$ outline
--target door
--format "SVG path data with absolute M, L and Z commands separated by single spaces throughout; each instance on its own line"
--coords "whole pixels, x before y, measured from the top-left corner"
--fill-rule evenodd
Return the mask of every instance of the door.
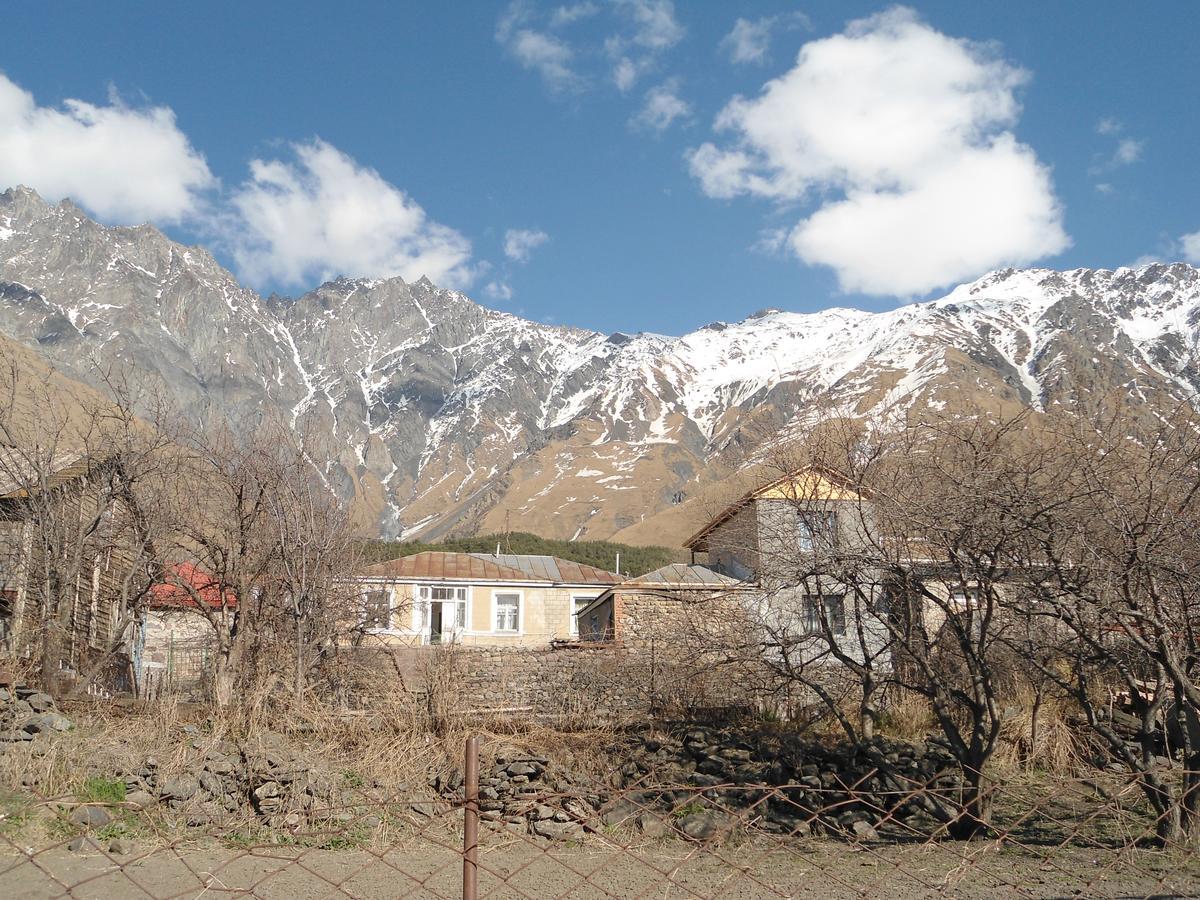
M 458 586 L 451 587 L 445 586 L 422 585 L 416 590 L 418 615 L 416 621 L 422 642 L 432 644 L 448 643 L 458 640 L 465 630 L 466 621 L 468 588 Z

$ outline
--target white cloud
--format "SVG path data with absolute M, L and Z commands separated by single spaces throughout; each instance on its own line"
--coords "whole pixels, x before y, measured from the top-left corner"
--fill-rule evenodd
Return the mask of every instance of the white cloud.
M 1141 160 L 1145 146 L 1145 141 L 1127 137 L 1121 137 L 1125 131 L 1124 123 L 1112 117 L 1105 117 L 1098 121 L 1096 128 L 1097 133 L 1105 136 L 1117 138 L 1116 144 L 1110 153 L 1096 154 L 1093 162 L 1088 169 L 1088 174 L 1094 178 L 1102 177 L 1121 167 L 1133 164 Z M 1096 185 L 1096 189 L 1103 193 L 1111 193 L 1114 189 L 1110 183 Z
M 784 250 L 787 245 L 790 232 L 789 228 L 778 227 L 780 228 L 768 228 L 761 231 L 758 238 L 750 249 L 755 252 L 767 256 L 777 256 Z
M 656 68 L 659 56 L 682 40 L 686 31 L 676 17 L 673 3 L 669 0 L 614 0 L 615 8 L 626 23 L 626 29 L 607 38 L 604 45 L 605 51 L 613 60 L 612 79 L 621 92 L 629 91 L 640 77 Z
M 622 56 L 613 67 L 613 80 L 618 89 L 623 93 L 633 87 L 639 75 L 637 65 L 630 59 Z
M 497 20 L 495 38 L 522 67 L 537 72 L 554 94 L 573 95 L 607 79 L 623 93 L 628 91 L 642 78 L 658 68 L 662 54 L 681 41 L 687 31 L 679 21 L 672 0 L 610 0 L 602 4 L 591 0 L 541 9 L 526 0 L 512 0 Z M 586 19 L 600 19 L 593 28 L 607 35 L 601 39 L 574 34 L 569 41 L 565 35 L 567 29 Z M 596 69 L 598 64 L 608 72 Z
M 997 57 L 992 49 L 936 32 L 906 8 L 899 7 L 850 24 L 844 33 L 805 44 L 790 72 L 767 83 L 757 98 L 734 97 L 718 115 L 716 128 L 733 136 L 731 147 L 706 143 L 688 154 L 691 169 L 704 191 L 712 197 L 759 196 L 782 202 L 817 202 L 818 209 L 792 229 L 789 242 L 794 253 L 807 263 L 832 266 L 843 289 L 891 295 L 920 294 L 1002 265 L 1023 265 L 1069 247 L 1048 169 L 1009 131 L 1021 112 L 1015 91 L 1029 79 L 1027 73 Z
M 692 106 L 678 96 L 679 79 L 669 79 L 668 81 L 649 90 L 646 94 L 643 106 L 629 122 L 633 127 L 661 133 L 670 127 L 676 120 L 689 118 Z
M 633 42 L 643 47 L 657 51 L 667 49 L 678 43 L 684 36 L 685 30 L 676 17 L 672 0 L 616 0 L 618 8 L 631 19 L 634 25 Z
M 492 300 L 506 302 L 512 299 L 513 293 L 511 286 L 508 283 L 500 281 L 491 281 L 484 286 L 483 291 L 485 296 Z
M 549 241 L 550 237 L 546 232 L 534 229 L 508 229 L 505 234 L 504 253 L 510 259 L 520 263 L 527 263 L 533 250 Z
M 599 12 L 599 8 L 594 2 L 581 2 L 566 6 L 560 6 L 555 9 L 550 18 L 550 27 L 559 28 L 568 26 L 585 19 L 595 16 Z
M 1125 138 L 1120 140 L 1114 153 L 1113 158 L 1113 162 L 1120 165 L 1126 165 L 1131 164 L 1140 160 L 1144 146 L 1144 142 L 1129 138 Z
M 294 161 L 253 159 L 250 180 L 238 187 L 230 198 L 231 212 L 221 220 L 222 238 L 229 246 L 242 276 L 252 283 L 302 285 L 343 273 L 358 276 L 385 277 L 398 275 L 412 282 L 424 275 L 444 287 L 464 287 L 471 281 L 470 242 L 457 231 L 430 220 L 422 208 L 405 193 L 331 145 L 321 140 L 293 145 Z
M 198 212 L 203 193 L 217 184 L 203 157 L 177 127 L 173 111 L 166 107 L 131 108 L 114 95 L 105 106 L 74 99 L 65 100 L 61 109 L 38 106 L 32 95 L 0 73 L 0 185 L 26 184 L 49 199 L 71 198 L 103 220 L 128 223 L 152 220 L 170 224 Z
M 526 7 L 521 2 L 513 2 L 498 21 L 495 36 L 497 41 L 506 48 L 522 67 L 538 73 L 548 88 L 559 93 L 577 89 L 582 86 L 582 80 L 573 68 L 574 51 L 566 41 L 557 36 L 530 26 L 530 15 Z
M 730 32 L 720 42 L 719 49 L 727 53 L 732 63 L 762 63 L 766 61 L 771 39 L 777 29 L 811 28 L 811 23 L 803 13 L 796 13 L 768 16 L 753 20 L 738 18 Z
M 1182 235 L 1179 240 L 1180 248 L 1184 259 L 1188 262 L 1195 265 L 1200 265 L 1200 231 L 1194 232 Z

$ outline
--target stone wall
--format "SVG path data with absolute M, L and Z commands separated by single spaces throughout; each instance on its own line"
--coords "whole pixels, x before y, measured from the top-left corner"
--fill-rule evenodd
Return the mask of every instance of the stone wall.
M 757 706 L 762 692 L 752 679 L 734 678 L 728 669 L 715 665 L 712 653 L 696 645 L 685 622 L 700 609 L 696 601 L 675 596 L 622 592 L 614 600 L 618 627 L 617 638 L 611 641 L 575 641 L 540 647 L 484 647 L 468 645 L 391 649 L 390 665 L 380 667 L 381 678 L 399 672 L 411 690 L 434 692 L 451 708 L 487 710 L 549 718 L 576 716 L 619 718 L 665 712 L 688 712 Z

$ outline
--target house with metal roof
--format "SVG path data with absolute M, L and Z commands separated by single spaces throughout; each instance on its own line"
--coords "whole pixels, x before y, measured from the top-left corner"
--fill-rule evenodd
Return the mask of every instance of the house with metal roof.
M 617 573 L 551 556 L 428 551 L 364 567 L 355 578 L 361 589 L 361 613 L 364 629 L 384 644 L 409 645 L 452 643 L 481 646 L 547 646 L 553 641 L 576 638 L 578 614 L 608 588 L 622 580 Z

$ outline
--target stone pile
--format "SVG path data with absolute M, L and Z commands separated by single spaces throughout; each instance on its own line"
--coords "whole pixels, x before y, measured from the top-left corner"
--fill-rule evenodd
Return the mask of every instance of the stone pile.
M 138 769 L 121 774 L 127 789 L 126 801 L 142 808 L 156 803 L 186 815 L 190 824 L 197 825 L 218 821 L 229 815 L 249 811 L 266 824 L 293 827 L 312 820 L 354 816 L 347 812 L 353 805 L 353 798 L 341 790 L 335 779 L 315 772 L 310 761 L 285 747 L 283 741 L 268 733 L 253 747 L 226 741 L 211 742 L 196 738 L 191 741 L 182 767 L 172 766 L 171 774 L 164 772 L 157 758 L 147 758 Z M 185 733 L 198 734 L 194 726 L 185 726 Z
M 604 796 L 598 787 L 561 766 L 551 767 L 548 757 L 516 747 L 506 747 L 497 752 L 493 766 L 480 774 L 479 805 L 483 820 L 506 830 L 556 840 L 580 838 L 586 829 L 594 826 Z M 447 777 L 436 777 L 432 784 L 441 795 L 457 803 L 463 798 L 463 777 L 460 770 Z
M 922 811 L 932 792 L 951 794 L 962 785 L 952 755 L 934 742 L 911 744 L 880 738 L 857 744 L 828 744 L 810 740 L 767 741 L 732 728 L 691 728 L 682 731 L 639 734 L 634 739 L 629 761 L 619 769 L 613 779 L 617 787 L 633 790 L 622 797 L 623 808 L 643 826 L 646 810 L 660 810 L 674 818 L 674 827 L 689 837 L 705 838 L 739 823 L 773 833 L 804 834 L 817 831 L 873 840 L 880 822 L 900 822 Z
M 5 746 L 33 741 L 40 737 L 70 730 L 73 726 L 72 720 L 60 713 L 52 696 L 32 687 L 19 683 L 6 687 L 0 687 L 0 753 Z
M 611 772 L 590 780 L 556 765 L 544 756 L 512 747 L 499 751 L 494 765 L 480 776 L 480 811 L 496 827 L 556 840 L 583 836 L 584 832 L 633 827 L 650 838 L 668 835 L 701 841 L 718 839 L 736 830 L 750 829 L 785 835 L 832 834 L 855 840 L 874 840 L 881 823 L 900 823 L 924 810 L 930 793 L 952 794 L 961 784 L 951 755 L 933 742 L 912 744 L 880 739 L 853 745 L 791 739 L 783 746 L 732 729 L 693 727 L 677 731 L 637 733 L 610 750 L 618 766 Z M 462 799 L 462 772 L 433 781 L 440 795 L 457 803 Z

